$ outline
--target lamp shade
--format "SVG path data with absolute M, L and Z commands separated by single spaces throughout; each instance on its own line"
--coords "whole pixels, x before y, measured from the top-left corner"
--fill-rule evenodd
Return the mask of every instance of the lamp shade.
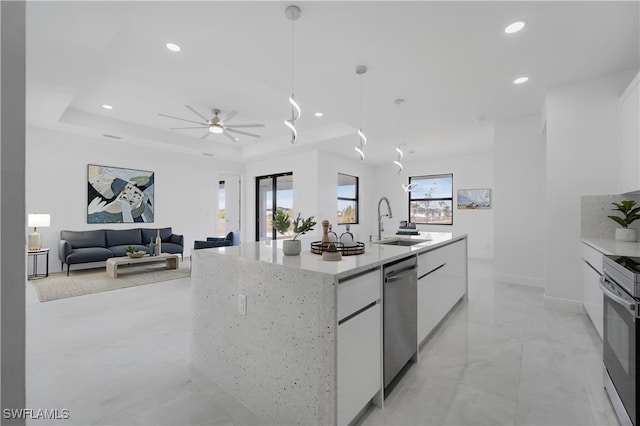
M 28 227 L 49 227 L 50 225 L 50 214 L 28 214 Z

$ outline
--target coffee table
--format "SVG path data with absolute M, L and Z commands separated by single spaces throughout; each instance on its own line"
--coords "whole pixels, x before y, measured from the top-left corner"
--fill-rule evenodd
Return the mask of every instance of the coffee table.
M 139 258 L 131 258 L 128 256 L 111 258 L 106 260 L 106 273 L 112 278 L 117 278 L 118 270 L 118 266 L 125 265 L 133 265 L 159 262 L 164 261 L 166 264 L 166 269 L 177 269 L 179 256 L 176 254 L 163 253 L 156 256 L 146 256 Z

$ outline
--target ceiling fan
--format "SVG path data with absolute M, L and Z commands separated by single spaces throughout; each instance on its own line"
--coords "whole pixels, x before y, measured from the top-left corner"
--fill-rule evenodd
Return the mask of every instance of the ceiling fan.
M 234 142 L 238 141 L 239 139 L 228 133 L 229 132 L 250 136 L 256 138 L 260 138 L 260 135 L 249 133 L 244 131 L 236 130 L 238 128 L 260 127 L 264 127 L 264 124 L 239 124 L 231 125 L 225 124 L 226 122 L 237 114 L 237 111 L 232 111 L 222 117 L 219 116 L 222 110 L 215 108 L 212 109 L 213 117 L 209 119 L 188 105 L 184 106 L 205 121 L 204 122 L 200 122 L 160 113 L 158 114 L 161 116 L 193 123 L 200 125 L 196 127 L 185 127 L 169 128 L 172 129 L 197 129 L 204 128 L 209 130 L 200 139 L 204 139 L 212 133 L 217 134 L 223 134 Z

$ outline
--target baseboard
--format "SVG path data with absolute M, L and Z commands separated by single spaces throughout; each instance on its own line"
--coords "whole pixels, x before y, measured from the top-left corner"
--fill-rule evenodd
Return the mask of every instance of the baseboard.
M 526 276 L 522 276 L 509 274 L 504 274 L 494 273 L 494 281 L 516 284 L 521 285 L 531 286 L 541 288 L 545 288 L 545 282 L 543 278 L 539 278 Z
M 581 301 L 552 297 L 545 294 L 543 298 L 545 308 L 548 308 L 565 312 L 575 313 L 582 314 L 586 314 Z

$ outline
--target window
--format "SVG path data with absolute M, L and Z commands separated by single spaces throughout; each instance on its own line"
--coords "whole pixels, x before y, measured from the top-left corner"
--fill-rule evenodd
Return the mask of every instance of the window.
M 358 210 L 359 182 L 359 177 L 338 173 L 337 200 L 337 224 L 357 224 L 359 219 Z
M 409 194 L 409 218 L 410 222 L 422 224 L 452 225 L 453 203 L 453 178 L 452 174 L 437 175 L 410 177 L 409 182 L 413 189 Z
M 289 236 L 279 234 L 272 225 L 273 213 L 277 210 L 282 210 L 289 213 L 290 217 L 295 218 L 293 210 L 293 173 L 290 172 L 272 175 L 256 177 L 256 241 L 270 240 L 292 238 Z M 290 230 L 294 227 L 292 223 Z

